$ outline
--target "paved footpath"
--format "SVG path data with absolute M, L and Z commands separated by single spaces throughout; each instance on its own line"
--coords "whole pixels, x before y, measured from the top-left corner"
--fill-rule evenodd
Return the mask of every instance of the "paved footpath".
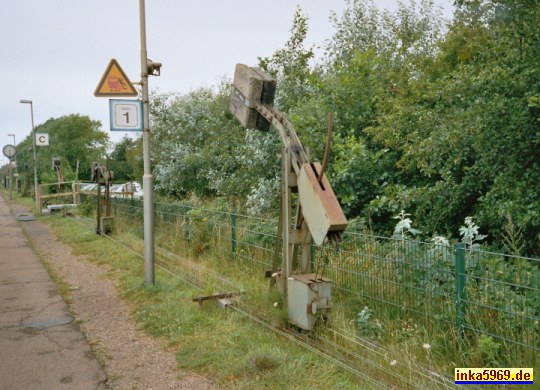
M 39 259 L 32 249 L 19 224 L 37 222 L 19 222 L 11 212 L 4 198 L 0 195 L 0 390 L 61 389 L 106 389 L 105 375 L 89 345 L 87 340 L 73 320 L 66 305 Z

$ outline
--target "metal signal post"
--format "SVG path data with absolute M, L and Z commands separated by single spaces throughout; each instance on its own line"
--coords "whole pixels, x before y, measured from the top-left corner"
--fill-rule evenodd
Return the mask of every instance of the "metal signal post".
M 159 76 L 161 64 L 147 59 L 145 11 L 145 0 L 139 0 L 140 26 L 140 39 L 141 49 L 140 53 L 141 69 L 141 95 L 142 105 L 140 100 L 110 100 L 111 124 L 111 130 L 120 131 L 143 131 L 142 139 L 143 143 L 143 214 L 144 236 L 144 284 L 149 285 L 154 285 L 154 221 L 153 198 L 153 188 L 151 168 L 150 149 L 149 100 L 148 75 Z M 93 95 L 97 97 L 116 97 L 137 96 L 138 94 L 131 82 L 116 60 L 112 58 Z M 136 115 L 136 126 L 128 120 L 133 118 L 126 113 L 126 118 L 118 121 L 117 107 L 128 107 L 131 113 Z M 139 119 L 142 115 L 142 126 Z M 143 115 L 139 114 L 141 110 Z
M 141 79 L 143 112 L 143 161 L 144 165 L 143 182 L 144 234 L 144 281 L 146 285 L 154 285 L 154 221 L 152 175 L 151 171 L 150 148 L 149 102 L 148 75 L 160 76 L 161 63 L 154 63 L 147 58 L 146 37 L 145 10 L 145 0 L 139 0 L 140 16 L 141 61 Z
M 230 109 L 233 114 L 244 127 L 266 130 L 272 125 L 277 129 L 283 144 L 282 153 L 280 216 L 277 238 L 275 245 L 272 269 L 265 274 L 272 279 L 271 285 L 277 284 L 283 293 L 288 306 L 289 322 L 305 330 L 312 330 L 319 317 L 325 317 L 331 307 L 331 280 L 325 278 L 321 272 L 311 270 L 310 257 L 310 244 L 321 245 L 325 240 L 337 244 L 348 223 L 344 215 L 325 173 L 329 149 L 332 121 L 330 115 L 326 151 L 322 166 L 318 163 L 310 161 L 309 155 L 304 148 L 291 123 L 273 107 L 276 83 L 270 76 L 260 69 L 237 64 L 234 77 Z M 291 224 L 293 217 L 293 193 L 298 193 L 295 223 Z M 281 267 L 278 266 L 281 245 Z M 297 258 L 300 249 L 302 256 L 299 262 Z
M 143 110 L 143 161 L 144 165 L 143 182 L 144 236 L 144 284 L 149 285 L 154 285 L 154 229 L 153 206 L 153 196 L 150 151 L 149 107 L 148 78 L 148 74 L 146 42 L 145 9 L 145 0 L 139 0 L 140 12 L 140 26 L 141 48 L 141 79 Z

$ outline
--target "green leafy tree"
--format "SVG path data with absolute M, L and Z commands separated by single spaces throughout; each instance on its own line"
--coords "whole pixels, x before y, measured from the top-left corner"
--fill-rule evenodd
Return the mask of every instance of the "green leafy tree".
M 223 83 L 217 93 L 209 89 L 200 89 L 185 95 L 163 97 L 153 115 L 154 155 L 153 163 L 156 188 L 164 193 L 181 196 L 194 193 L 200 196 L 220 195 L 237 199 L 246 199 L 250 194 L 262 191 L 258 188 L 267 183 L 266 178 L 274 176 L 270 167 L 275 166 L 277 152 L 273 152 L 277 137 L 271 134 L 254 130 L 244 130 L 229 113 L 231 86 Z
M 276 50 L 271 57 L 259 57 L 259 66 L 271 75 L 278 81 L 279 87 L 276 96 L 275 106 L 286 113 L 292 107 L 296 105 L 306 91 L 309 84 L 310 68 L 309 64 L 314 56 L 313 48 L 305 48 L 304 43 L 308 33 L 308 17 L 302 13 L 301 9 L 297 7 L 293 19 L 293 25 L 291 29 L 291 35 L 284 48 Z
M 389 147 L 377 137 L 376 130 L 387 115 L 391 115 L 409 92 L 411 83 L 422 77 L 436 58 L 438 44 L 445 21 L 430 1 L 412 2 L 408 5 L 399 4 L 397 12 L 379 11 L 371 0 L 350 0 L 342 15 L 333 14 L 332 19 L 336 32 L 327 44 L 325 58 L 313 95 L 322 96 L 320 107 L 334 111 L 336 115 L 330 172 L 336 191 L 350 217 L 362 216 L 371 218 L 377 228 L 392 233 L 392 216 L 403 208 L 410 209 L 407 198 L 411 195 L 403 184 L 402 172 L 395 169 L 400 153 L 397 147 Z M 400 145 L 399 139 L 389 137 L 396 145 Z M 317 141 L 319 145 L 324 143 L 320 136 Z
M 335 115 L 333 138 L 327 174 L 348 216 L 368 220 L 372 228 L 380 233 L 392 234 L 394 227 L 393 217 L 402 210 L 409 211 L 425 235 L 436 233 L 455 238 L 464 219 L 470 216 L 487 235 L 488 244 L 503 246 L 506 221 L 510 220 L 519 228 L 522 253 L 539 254 L 540 206 L 536 185 L 540 180 L 540 71 L 536 63 L 540 55 L 540 4 L 534 0 L 458 0 L 454 20 L 449 24 L 430 0 L 413 1 L 398 5 L 396 12 L 379 11 L 371 0 L 348 0 L 344 13 L 331 15 L 336 32 L 326 45 L 324 58 L 316 64 L 312 48 L 305 47 L 309 19 L 298 9 L 294 16 L 290 40 L 271 56 L 259 58 L 259 65 L 278 80 L 276 105 L 291 121 L 314 161 L 322 159 L 326 134 L 326 116 L 331 110 Z M 184 95 L 157 95 L 152 107 L 152 123 L 155 153 L 153 160 L 157 187 L 163 192 L 182 196 L 194 192 L 200 195 L 235 197 L 258 213 L 276 206 L 281 143 L 274 130 L 263 132 L 242 129 L 228 112 L 230 86 L 225 83 L 214 90 L 203 89 Z
M 137 141 L 125 135 L 122 140 L 114 145 L 113 149 L 109 155 L 108 165 L 109 163 L 109 169 L 113 171 L 115 175 L 115 181 L 131 181 L 135 180 L 134 167 L 131 161 L 129 160 L 133 152 L 136 147 Z
M 410 80 L 408 87 L 394 98 L 392 104 L 379 118 L 379 124 L 368 131 L 375 141 L 396 152 L 396 174 L 394 200 L 405 195 L 409 206 L 405 205 L 423 225 L 432 231 L 454 232 L 466 216 L 472 215 L 483 228 L 490 232 L 489 239 L 494 240 L 500 238 L 507 215 L 524 228 L 532 245 L 526 249 L 530 254 L 537 250 L 536 237 L 539 231 L 539 202 L 534 183 L 540 179 L 537 110 L 530 106 L 531 98 L 538 94 L 539 74 L 534 58 L 539 13 L 537 8 L 531 12 L 524 12 L 524 2 L 476 2 L 464 2 L 436 57 L 420 77 Z M 536 16 L 536 23 L 531 23 L 532 16 Z
M 37 147 L 37 155 L 38 177 L 40 182 L 52 182 L 56 181 L 51 162 L 54 157 L 60 158 L 63 175 L 66 180 L 74 180 L 77 172 L 77 166 L 79 167 L 78 176 L 80 180 L 90 180 L 91 163 L 104 158 L 108 144 L 108 135 L 100 129 L 102 123 L 90 119 L 89 117 L 74 114 L 57 118 L 53 118 L 35 127 L 36 133 L 49 133 L 49 146 Z M 18 163 L 24 173 L 26 164 L 30 175 L 33 169 L 32 144 L 31 134 L 19 144 Z

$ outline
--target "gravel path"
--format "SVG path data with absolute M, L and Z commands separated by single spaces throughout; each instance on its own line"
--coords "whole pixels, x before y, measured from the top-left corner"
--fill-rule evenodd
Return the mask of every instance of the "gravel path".
M 37 253 L 72 290 L 73 301 L 70 307 L 82 330 L 91 344 L 107 374 L 108 384 L 112 389 L 215 389 L 214 384 L 208 379 L 188 373 L 177 368 L 174 351 L 167 351 L 162 343 L 141 331 L 130 317 L 129 306 L 119 298 L 112 281 L 107 278 L 108 267 L 92 264 L 80 257 L 72 255 L 70 247 L 56 240 L 52 231 L 47 225 L 38 221 L 21 222 L 24 230 Z M 25 210 L 13 210 L 22 214 Z

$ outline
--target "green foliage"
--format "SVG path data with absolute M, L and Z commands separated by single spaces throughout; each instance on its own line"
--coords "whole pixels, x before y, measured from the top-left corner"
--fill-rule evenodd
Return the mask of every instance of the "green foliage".
M 156 100 L 153 110 L 153 133 L 155 138 L 153 150 L 154 160 L 153 164 L 156 189 L 166 195 L 185 196 L 191 193 L 201 196 L 219 195 L 235 199 L 255 199 L 254 209 L 265 210 L 275 203 L 277 196 L 274 183 L 279 172 L 279 141 L 276 134 L 242 129 L 228 112 L 230 91 L 230 86 L 224 83 L 217 93 L 209 89 L 201 89 L 184 96 L 164 96 Z
M 356 323 L 361 333 L 369 335 L 374 334 L 376 335 L 382 331 L 382 324 L 376 319 L 372 320 L 371 318 L 373 314 L 373 310 L 368 307 L 369 306 L 365 306 L 361 311 L 357 313 Z
M 96 202 L 94 198 L 95 197 L 88 196 L 90 197 L 86 197 L 82 203 L 78 205 L 78 210 L 82 215 L 87 217 L 91 216 L 94 212 L 96 207 Z
M 276 50 L 272 56 L 264 58 L 259 57 L 259 66 L 275 78 L 280 85 L 276 95 L 275 103 L 278 108 L 286 112 L 292 107 L 297 105 L 298 102 L 309 87 L 308 81 L 310 73 L 309 62 L 314 56 L 313 48 L 305 49 L 304 44 L 308 31 L 308 17 L 302 14 L 301 8 L 297 8 L 294 15 L 291 31 L 291 35 L 284 48 Z
M 129 160 L 134 150 L 137 149 L 137 141 L 125 136 L 122 140 L 114 145 L 113 149 L 109 155 L 108 165 L 109 169 L 114 172 L 115 177 L 115 181 L 143 181 L 141 176 L 135 177 L 135 170 L 136 164 Z
M 469 249 L 479 248 L 479 241 L 481 241 L 487 237 L 486 235 L 479 234 L 479 226 L 474 223 L 472 217 L 466 217 L 464 226 L 460 227 L 459 231 L 461 236 L 461 242 L 465 243 Z
M 478 339 L 478 352 L 483 362 L 483 366 L 498 366 L 498 359 L 497 359 L 501 346 L 499 343 L 495 342 L 491 336 L 486 335 L 482 334 Z
M 182 227 L 186 241 L 190 242 L 193 249 L 192 251 L 193 255 L 198 256 L 202 254 L 208 247 L 210 238 L 210 228 L 207 217 L 199 210 L 193 209 L 187 212 Z
M 108 135 L 100 129 L 102 124 L 85 116 L 74 114 L 57 118 L 50 119 L 44 123 L 36 126 L 35 131 L 49 134 L 49 146 L 36 148 L 39 183 L 51 183 L 56 182 L 56 177 L 52 169 L 52 157 L 60 158 L 62 170 L 65 180 L 74 180 L 79 165 L 78 178 L 84 180 L 90 180 L 91 162 L 103 159 L 108 145 Z M 22 168 L 20 173 L 27 174 L 26 165 L 28 168 L 28 174 L 31 175 L 33 164 L 31 135 L 30 135 L 19 144 L 18 164 Z
M 418 229 L 412 228 L 412 220 L 407 217 L 411 216 L 403 210 L 398 215 L 393 218 L 398 219 L 398 223 L 396 225 L 394 229 L 394 237 L 404 240 L 411 236 L 415 236 L 421 233 Z
M 519 219 L 530 240 L 538 234 L 538 197 L 533 194 L 532 183 L 539 180 L 537 126 L 535 107 L 529 107 L 531 96 L 537 96 L 538 72 L 529 52 L 537 49 L 525 42 L 536 39 L 528 34 L 537 28 L 528 24 L 532 14 L 524 14 L 520 4 L 507 3 L 491 7 L 470 7 L 463 10 L 449 30 L 430 66 L 423 68 L 423 73 L 412 79 L 392 99 L 392 104 L 383 106 L 378 125 L 367 130 L 375 141 L 393 152 L 389 155 L 395 158 L 396 173 L 391 175 L 401 187 L 390 196 L 397 200 L 407 193 L 412 194 L 407 209 L 412 211 L 421 225 L 431 231 L 455 231 L 460 221 L 470 214 L 476 216 L 481 225 L 491 232 L 490 238 L 500 240 L 505 215 L 510 214 L 513 220 Z M 527 252 L 536 251 L 530 245 Z
M 259 65 L 278 80 L 276 105 L 291 121 L 313 160 L 321 160 L 324 150 L 327 112 L 335 112 L 334 132 L 327 175 L 348 217 L 364 219 L 374 231 L 390 235 L 395 227 L 391 218 L 404 209 L 414 215 L 416 223 L 427 236 L 436 232 L 455 238 L 462 221 L 470 215 L 488 234 L 488 243 L 497 248 L 505 247 L 505 221 L 512 220 L 520 230 L 520 251 L 524 254 L 540 254 L 540 199 L 536 191 L 540 176 L 540 71 L 536 65 L 540 54 L 540 8 L 535 1 L 458 1 L 454 20 L 446 22 L 431 1 L 425 0 L 398 5 L 396 12 L 379 11 L 371 0 L 348 0 L 344 12 L 330 16 L 336 33 L 327 41 L 323 58 L 316 63 L 313 49 L 305 46 L 309 19 L 299 9 L 294 13 L 290 39 L 271 56 L 259 58 Z M 266 133 L 241 129 L 228 112 L 230 86 L 224 83 L 214 90 L 203 89 L 184 95 L 155 95 L 152 108 L 155 181 L 157 189 L 168 195 L 226 196 L 257 214 L 276 209 L 279 192 L 279 159 L 281 143 L 273 129 Z

